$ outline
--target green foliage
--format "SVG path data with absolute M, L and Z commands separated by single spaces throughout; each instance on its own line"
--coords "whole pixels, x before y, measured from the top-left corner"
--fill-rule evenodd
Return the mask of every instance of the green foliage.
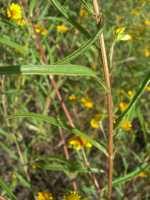
M 149 190 L 149 164 L 150 144 L 149 140 L 150 134 L 149 117 L 150 101 L 150 72 L 149 67 L 150 63 L 149 34 L 149 2 L 140 0 L 130 1 L 123 1 L 119 0 L 115 5 L 113 1 L 102 2 L 103 19 L 100 24 L 96 25 L 92 1 L 83 0 L 79 1 L 60 0 L 42 1 L 30 0 L 32 1 L 17 1 L 22 9 L 22 21 L 15 20 L 14 16 L 9 17 L 7 11 L 12 1 L 1 1 L 0 18 L 1 31 L 0 36 L 0 53 L 1 57 L 0 70 L 0 140 L 1 170 L 0 189 L 1 195 L 12 200 L 37 199 L 38 192 L 47 191 L 54 193 L 57 199 L 62 199 L 62 195 L 72 190 L 72 182 L 76 180 L 79 193 L 90 200 L 97 199 L 107 199 L 108 167 L 108 118 L 106 106 L 106 96 L 108 89 L 105 85 L 99 44 L 99 34 L 104 33 L 109 64 L 114 108 L 113 112 L 114 118 L 114 145 L 113 198 L 117 200 L 128 199 L 146 200 L 150 199 Z M 100 181 L 101 193 L 97 194 L 97 189 L 94 184 L 93 177 Z M 81 147 L 70 145 L 70 139 Z M 86 149 L 85 141 L 93 146 Z

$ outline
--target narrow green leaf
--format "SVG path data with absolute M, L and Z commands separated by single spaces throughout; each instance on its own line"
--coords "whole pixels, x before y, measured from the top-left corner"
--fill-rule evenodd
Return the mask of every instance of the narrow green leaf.
M 90 68 L 84 66 L 68 64 L 62 65 L 35 65 L 29 64 L 27 65 L 17 65 L 13 66 L 13 65 L 0 66 L 0 74 L 6 74 L 4 75 L 11 74 L 16 74 L 33 75 L 45 75 L 49 74 L 54 75 L 73 76 L 87 76 L 96 77 L 95 71 L 94 73 Z
M 86 8 L 90 14 L 93 14 L 93 7 L 85 0 L 81 0 L 81 1 Z
M 127 115 L 132 108 L 133 107 L 134 107 L 140 97 L 144 91 L 145 87 L 146 87 L 150 80 L 150 72 L 149 72 L 139 88 L 137 92 L 132 99 L 129 104 L 127 108 L 121 115 L 117 120 L 115 126 L 115 128 L 117 128 L 126 115 Z
M 90 143 L 96 148 L 100 151 L 103 152 L 107 157 L 108 155 L 107 150 L 106 149 L 103 145 L 96 141 L 86 134 L 77 129 L 73 128 L 75 129 L 72 129 L 72 133 L 75 134 L 75 135 L 80 137 L 86 140 Z
M 29 14 L 31 18 L 33 15 L 34 8 L 36 7 L 36 2 L 37 4 L 36 0 L 32 0 L 30 1 L 29 10 Z
M 17 173 L 16 172 L 16 176 L 20 182 L 22 186 L 26 187 L 30 189 L 31 187 L 31 185 L 28 180 L 25 179 L 21 174 Z
M 135 169 L 135 170 L 131 172 L 124 176 L 120 177 L 113 181 L 113 186 L 115 186 L 119 184 L 119 185 L 131 180 L 135 177 L 141 172 L 145 170 L 145 169 L 149 167 L 149 164 L 147 163 L 145 163 L 143 164 Z
M 11 200 L 17 200 L 17 199 L 10 189 L 8 185 L 6 185 L 6 184 L 0 177 L 0 188 L 4 191 L 5 191 L 8 196 Z
M 67 14 L 67 12 L 64 7 L 60 4 L 58 0 L 51 0 L 51 1 L 49 0 L 50 4 L 52 2 L 53 4 L 57 9 L 67 20 L 69 22 L 79 30 L 81 31 L 79 32 L 81 32 L 89 38 L 90 36 L 90 35 L 86 29 L 81 26 L 77 21 Z
M 68 128 L 66 124 L 65 126 L 60 119 L 58 120 L 55 118 L 49 116 L 41 115 L 43 114 L 31 113 L 19 113 L 21 114 L 17 114 L 9 117 L 10 118 L 19 118 L 23 117 L 32 118 L 36 120 L 42 121 L 52 124 L 52 125 L 66 129 L 72 130 L 72 133 L 87 140 L 88 141 L 95 147 L 102 152 L 107 156 L 108 156 L 107 150 L 106 149 L 103 145 L 92 139 L 87 135 L 84 133 L 75 128 L 71 129 L 69 126 Z
M 19 52 L 23 54 L 26 54 L 28 50 L 26 49 L 28 48 L 24 47 L 21 45 L 13 41 L 12 40 L 9 36 L 0 35 L 0 43 L 10 47 L 16 50 L 16 52 Z
M 57 120 L 56 118 L 49 116 L 44 115 L 42 114 L 34 113 L 28 112 L 30 113 L 18 113 L 14 115 L 10 116 L 9 115 L 9 119 L 14 118 L 31 118 L 35 120 L 42 121 L 43 123 L 43 121 L 55 126 L 63 128 L 64 128 L 66 127 L 62 125 L 62 121 L 60 125 L 60 120 Z
M 99 35 L 103 30 L 102 27 L 101 29 L 97 31 L 97 33 L 93 36 L 94 37 L 90 39 L 87 41 L 83 43 L 85 44 L 82 44 L 79 48 L 69 55 L 63 59 L 57 62 L 58 63 L 60 64 L 67 63 L 73 60 L 84 53 L 86 51 L 90 48 L 97 39 Z

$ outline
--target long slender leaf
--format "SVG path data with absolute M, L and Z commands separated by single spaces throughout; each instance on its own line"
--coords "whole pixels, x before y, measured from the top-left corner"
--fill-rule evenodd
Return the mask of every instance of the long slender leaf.
M 32 18 L 33 14 L 33 10 L 35 9 L 37 1 L 36 3 L 36 0 L 31 0 L 30 2 L 29 9 L 29 13 L 31 14 L 29 14 Z
M 94 77 L 101 86 L 106 90 L 107 90 L 103 82 L 100 78 L 96 76 L 96 73 L 89 68 L 84 66 L 78 65 L 67 64 L 45 65 L 35 65 L 30 64 L 26 65 L 4 65 L 0 66 L 0 75 L 11 75 L 15 74 L 30 75 L 50 75 L 69 76 L 79 76 Z
M 23 46 L 19 44 L 14 41 L 12 41 L 12 39 L 8 36 L 0 35 L 0 43 L 10 47 L 16 50 L 16 52 L 19 52 L 23 54 L 26 54 L 27 52 L 28 51 L 26 47 L 23 47 Z
M 96 74 L 92 70 L 87 67 L 78 65 L 67 64 L 63 65 L 35 65 L 29 64 L 27 65 L 14 65 L 16 66 L 10 65 L 6 65 L 0 66 L 0 74 L 6 74 L 4 75 L 11 74 L 16 74 L 33 75 L 45 75 L 49 74 L 54 75 L 73 76 L 87 76 L 96 77 Z
M 43 121 L 55 126 L 63 128 L 64 128 L 66 127 L 62 125 L 62 121 L 60 124 L 60 120 L 57 120 L 56 118 L 49 116 L 48 116 L 41 114 L 29 112 L 30 113 L 18 113 L 12 116 L 9 116 L 9 120 L 11 118 L 30 118 L 40 121 L 44 122 Z
M 21 185 L 30 189 L 31 187 L 31 185 L 27 179 L 26 181 L 26 177 L 25 179 L 21 174 L 17 173 L 16 172 L 16 176 L 19 181 L 20 181 Z
M 36 120 L 43 121 L 51 124 L 58 127 L 64 128 L 69 130 L 71 129 L 72 133 L 87 140 L 88 141 L 95 147 L 100 151 L 104 153 L 107 157 L 108 155 L 106 148 L 104 146 L 93 139 L 86 134 L 75 128 L 72 129 L 66 125 L 67 124 L 62 123 L 62 121 L 58 120 L 55 118 L 49 116 L 41 115 L 43 114 L 31 113 L 19 113 L 21 114 L 17 114 L 9 117 L 10 118 L 22 118 L 20 117 L 32 118 Z
M 115 187 L 119 185 L 124 184 L 129 181 L 130 181 L 134 178 L 140 174 L 140 172 L 142 172 L 148 168 L 149 167 L 149 163 L 143 163 L 143 165 L 142 163 L 140 167 L 139 165 L 136 169 L 129 173 L 125 175 L 115 179 L 112 183 L 113 187 Z M 103 188 L 102 192 L 106 191 L 108 188 L 107 186 Z
M 17 199 L 10 189 L 8 185 L 6 185 L 6 184 L 0 177 L 0 188 L 4 191 L 5 191 L 8 196 L 11 200 L 17 200 Z
M 118 127 L 120 123 L 129 112 L 132 108 L 137 102 L 140 97 L 144 91 L 145 88 L 150 81 L 150 72 L 149 72 L 144 80 L 141 85 L 137 92 L 132 99 L 127 108 L 117 120 L 115 126 L 116 129 Z
M 73 60 L 82 54 L 90 48 L 97 39 L 99 35 L 103 30 L 102 28 L 99 30 L 98 30 L 94 37 L 85 42 L 76 50 L 65 58 L 57 62 L 58 63 L 60 64 L 67 63 Z
M 145 163 L 143 164 L 135 169 L 135 170 L 131 172 L 124 176 L 120 177 L 113 181 L 113 186 L 115 186 L 119 184 L 122 184 L 126 182 L 131 180 L 141 172 L 145 170 L 145 169 L 149 167 L 149 164 L 147 163 Z
M 89 12 L 91 14 L 93 14 L 93 9 L 91 5 L 85 0 L 81 0 L 81 1 L 86 8 Z
M 67 14 L 67 12 L 64 7 L 60 4 L 58 0 L 52 0 L 50 1 L 50 0 L 48 1 L 54 3 L 53 4 L 58 10 L 67 20 L 69 22 L 79 30 L 81 31 L 79 32 L 81 32 L 89 38 L 90 36 L 90 35 L 86 29 L 84 28 L 77 22 L 71 17 Z

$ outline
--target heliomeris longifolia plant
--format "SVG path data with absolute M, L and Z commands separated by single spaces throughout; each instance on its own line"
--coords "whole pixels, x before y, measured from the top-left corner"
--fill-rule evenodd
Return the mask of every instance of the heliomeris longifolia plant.
M 0 184 L 0 199 L 23 200 L 21 199 L 50 200 L 60 199 L 67 200 L 89 200 L 112 199 L 149 199 L 149 164 L 149 143 L 148 138 L 149 130 L 148 119 L 149 121 L 148 108 L 150 71 L 148 67 L 150 52 L 148 44 L 149 20 L 146 12 L 148 4 L 145 0 L 132 2 L 128 0 L 124 2 L 119 0 L 115 6 L 113 2 L 103 2 L 96 0 L 65 1 L 57 0 L 35 1 L 21 0 L 19 1 L 2 1 L 0 20 L 1 28 L 0 38 L 1 50 L 0 79 L 0 117 L 1 121 L 0 134 L 1 173 Z M 138 194 L 134 191 L 140 191 L 142 186 L 142 192 Z

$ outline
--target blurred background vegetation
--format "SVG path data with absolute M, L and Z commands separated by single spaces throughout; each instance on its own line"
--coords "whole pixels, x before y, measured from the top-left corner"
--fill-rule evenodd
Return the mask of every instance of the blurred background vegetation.
M 66 160 L 63 151 L 63 146 L 59 128 L 34 117 L 30 118 L 19 117 L 12 119 L 15 114 L 27 113 L 31 112 L 50 116 L 62 120 L 64 124 L 68 124 L 66 117 L 48 76 L 28 75 L 0 75 L 0 177 L 1 195 L 11 199 L 26 200 L 33 199 L 44 200 L 53 199 L 49 197 L 40 197 L 39 192 L 50 192 L 58 199 L 62 199 L 64 194 L 72 191 L 71 181 L 76 179 L 80 195 L 90 200 L 97 199 L 96 190 L 89 176 L 89 172 L 93 170 L 102 188 L 101 199 L 106 199 L 105 189 L 107 182 L 107 173 L 108 167 L 106 157 L 93 146 L 89 148 L 79 149 L 82 144 L 73 137 L 72 131 L 64 130 L 64 135 L 70 155 L 70 161 Z M 45 61 L 49 64 L 54 64 L 73 52 L 90 38 L 72 23 L 56 8 L 55 1 L 27 0 L 18 1 L 0 0 L 0 66 L 5 64 L 12 65 L 39 64 Z M 115 120 L 119 118 L 131 102 L 150 71 L 149 65 L 150 61 L 150 0 L 142 0 L 110 1 L 102 1 L 104 20 L 104 32 L 110 66 Z M 119 177 L 125 177 L 128 173 L 133 172 L 145 162 L 149 162 L 150 148 L 150 118 L 149 114 L 150 108 L 150 85 L 146 84 L 142 90 L 142 94 L 127 114 L 115 131 L 114 142 L 114 180 Z M 76 127 L 106 147 L 107 143 L 106 121 L 107 117 L 105 105 L 105 91 L 96 81 L 91 78 L 56 76 L 55 80 Z M 118 200 L 150 200 L 150 174 L 148 166 L 145 170 L 141 169 L 131 176 L 130 180 L 114 186 L 113 199 Z M 92 0 L 82 1 L 59 0 L 60 5 L 64 8 L 66 16 L 84 28 L 93 38 L 98 29 L 94 19 Z M 83 53 L 69 63 L 86 66 L 91 69 L 103 80 L 103 72 L 98 50 L 94 44 Z M 84 156 L 86 156 L 91 164 L 90 169 L 84 165 Z M 17 5 L 13 14 L 12 3 Z M 77 196 L 73 200 L 81 200 Z M 71 140 L 76 142 L 75 147 Z

